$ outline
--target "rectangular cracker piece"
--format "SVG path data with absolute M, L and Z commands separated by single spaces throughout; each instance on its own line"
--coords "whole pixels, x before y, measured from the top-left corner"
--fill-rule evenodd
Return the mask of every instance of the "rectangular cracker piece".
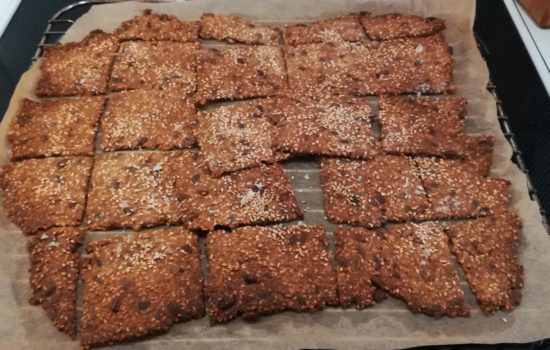
M 97 30 L 92 32 L 81 41 L 63 44 L 59 43 L 45 48 L 40 68 L 42 73 L 36 88 L 36 95 L 40 97 L 86 95 L 102 94 L 106 92 L 109 73 L 118 45 L 116 38 L 111 34 Z
M 376 286 L 385 290 L 393 296 L 404 301 L 411 311 L 424 313 L 437 319 L 444 316 L 452 317 L 469 316 L 469 309 L 465 304 L 463 291 L 460 289 L 457 271 L 452 261 L 447 238 L 441 225 L 434 223 L 423 223 L 421 224 L 402 224 L 389 226 L 383 236 L 378 273 L 372 280 Z
M 214 176 L 219 176 L 224 173 L 257 166 L 263 163 L 274 163 L 277 159 L 273 147 L 273 135 L 274 127 L 263 114 L 264 106 L 263 100 L 252 100 L 218 107 L 201 112 L 198 119 L 200 126 L 197 130 L 196 135 L 202 154 L 210 170 Z
M 335 43 L 311 44 L 286 48 L 289 85 L 292 90 L 302 92 L 329 90 L 358 96 L 369 95 L 412 93 L 450 93 L 454 91 L 452 83 L 452 54 L 443 35 L 438 34 L 430 37 L 401 39 L 387 41 L 360 43 L 339 42 Z
M 304 311 L 321 310 L 327 305 L 333 305 L 338 302 L 336 288 L 336 276 L 330 260 L 328 244 L 324 229 L 321 225 L 313 226 L 242 227 L 231 232 L 219 231 L 208 234 L 206 243 L 208 254 L 208 279 L 205 285 L 208 307 L 208 313 L 212 322 L 219 323 L 227 322 L 239 316 L 249 320 L 265 315 L 285 310 Z
M 103 109 L 105 99 L 101 97 L 91 97 L 89 98 L 82 98 L 36 101 L 24 99 L 19 113 L 11 124 L 8 134 L 8 139 L 11 146 L 11 156 L 12 160 L 52 156 L 86 156 L 93 155 L 95 146 L 95 138 L 98 122 Z
M 88 196 L 87 217 L 89 227 L 94 230 L 102 230 L 118 228 L 131 228 L 137 231 L 143 227 L 149 227 L 167 224 L 177 224 L 181 222 L 181 206 L 176 182 L 180 175 L 181 168 L 188 168 L 191 155 L 187 152 L 169 152 L 102 153 L 97 156 L 91 180 L 91 189 Z
M 196 143 L 194 134 L 197 124 L 195 107 L 189 96 L 183 96 L 178 88 L 168 88 L 163 90 L 147 89 L 122 92 L 110 95 L 106 107 L 105 113 L 101 120 L 102 137 L 101 142 L 101 150 L 106 151 L 145 149 L 156 149 L 165 151 L 193 147 Z
M 441 219 L 464 218 L 484 216 L 493 213 L 495 208 L 507 206 L 510 200 L 509 181 L 502 179 L 484 177 L 478 174 L 475 169 L 471 169 L 460 160 L 423 157 L 414 158 L 419 170 L 423 184 L 434 213 L 434 218 Z
M 320 175 L 321 187 L 323 191 L 323 204 L 326 215 L 331 222 L 336 223 L 346 223 L 359 225 L 369 227 L 376 227 L 381 226 L 384 220 L 383 207 L 384 198 L 380 192 L 375 179 L 365 175 L 370 174 L 371 162 L 346 159 L 328 158 L 321 159 Z
M 3 167 L 0 177 L 0 185 L 3 190 L 3 209 L 8 218 L 21 229 L 23 233 L 28 234 L 58 226 L 76 226 L 80 225 L 86 201 L 86 193 L 94 159 L 90 157 L 67 157 L 57 158 L 50 158 L 25 160 L 17 163 L 9 164 Z
M 47 231 L 40 231 L 28 240 L 27 245 L 31 266 L 29 270 L 32 295 L 29 302 L 34 305 L 41 305 L 56 328 L 75 338 L 77 332 L 76 293 L 80 264 L 80 253 L 76 250 L 82 243 L 86 234 L 85 230 L 80 228 L 65 227 L 63 228 L 54 228 Z
M 434 17 L 422 17 L 408 14 L 392 13 L 377 15 L 373 15 L 367 12 L 363 12 L 360 17 L 361 23 L 369 38 L 373 40 L 389 40 L 402 38 L 423 37 L 433 35 L 438 33 L 445 29 L 445 20 Z
M 123 41 L 130 40 L 159 41 L 192 42 L 198 41 L 199 25 L 199 21 L 182 21 L 176 17 L 165 14 L 161 14 L 153 13 L 150 9 L 146 9 L 142 14 L 122 23 L 114 32 L 118 39 Z
M 110 344 L 165 332 L 175 323 L 201 318 L 205 314 L 202 288 L 203 288 L 198 240 L 195 235 L 178 227 L 174 227 L 114 236 L 89 243 L 86 248 L 89 255 L 83 266 L 82 277 L 84 286 L 83 293 L 83 310 L 81 334 L 81 344 L 85 348 Z
M 379 117 L 381 125 L 381 132 L 382 146 L 385 152 L 395 154 L 453 157 L 465 156 L 466 151 L 464 140 L 464 121 L 466 101 L 464 98 L 447 98 L 443 99 L 427 97 L 391 96 L 382 96 L 379 103 L 380 109 Z
M 128 41 L 120 44 L 120 49 L 115 60 L 108 87 L 114 91 L 130 89 L 155 88 L 163 89 L 168 87 L 177 88 L 185 95 L 194 92 L 196 88 L 196 58 L 199 48 L 199 43 L 184 43 L 164 41 Z
M 322 159 L 320 173 L 324 207 L 329 220 L 335 223 L 347 223 L 370 227 L 376 227 L 387 221 L 393 222 L 426 220 L 434 216 L 417 171 L 412 161 L 405 157 L 386 155 L 380 155 L 371 160 L 360 161 L 326 158 Z
M 343 41 L 356 42 L 364 41 L 366 37 L 360 22 L 358 14 L 349 14 L 347 15 L 334 17 L 305 24 L 286 25 L 283 29 L 283 33 L 286 45 L 295 46 L 306 44 Z
M 291 185 L 281 165 L 277 164 L 238 171 L 217 178 L 211 177 L 198 160 L 196 165 L 180 172 L 181 176 L 178 180 L 178 187 L 181 192 L 182 203 L 184 207 L 183 214 L 183 221 L 190 229 L 211 230 L 218 226 L 227 227 L 235 227 L 241 225 L 259 224 L 290 221 L 303 218 L 303 214 L 298 204 Z
M 277 124 L 274 137 L 274 146 L 279 150 L 296 154 L 306 154 L 340 156 L 355 158 L 371 158 L 380 151 L 374 137 L 371 122 L 371 109 L 366 99 L 349 97 L 323 96 L 322 98 L 316 99 L 303 98 L 299 99 L 286 97 L 277 99 L 276 106 L 272 112 L 277 113 Z
M 494 138 L 489 135 L 467 135 L 464 139 L 465 153 L 463 161 L 468 168 L 482 176 L 488 176 L 492 165 Z
M 386 296 L 384 291 L 378 288 L 372 284 L 371 279 L 376 273 L 380 263 L 379 252 L 381 245 L 377 232 L 358 227 L 350 228 L 337 227 L 334 232 L 335 240 L 335 256 L 337 279 L 339 301 L 342 306 L 347 306 L 353 303 L 360 310 L 372 305 L 383 301 Z
M 199 83 L 198 90 L 198 99 L 201 104 L 214 100 L 230 100 L 257 97 L 273 96 L 282 90 L 287 84 L 284 58 L 281 49 L 275 46 L 239 46 L 241 47 L 217 48 L 201 50 L 199 57 L 197 70 Z
M 219 41 L 225 41 L 231 43 L 237 42 L 247 44 L 272 45 L 279 45 L 281 40 L 281 35 L 280 30 L 246 18 L 234 16 L 210 13 L 204 13 L 201 17 L 200 26 L 200 37 L 204 39 L 211 39 Z
M 486 314 L 491 314 L 499 310 L 510 311 L 514 309 L 520 304 L 522 296 L 521 290 L 523 286 L 523 266 L 518 263 L 518 248 L 522 223 L 517 215 L 508 212 L 504 209 L 499 211 L 494 215 L 482 218 L 460 222 L 449 225 L 447 231 L 452 243 L 452 251 L 456 256 L 464 271 L 468 284 L 475 295 L 482 310 Z

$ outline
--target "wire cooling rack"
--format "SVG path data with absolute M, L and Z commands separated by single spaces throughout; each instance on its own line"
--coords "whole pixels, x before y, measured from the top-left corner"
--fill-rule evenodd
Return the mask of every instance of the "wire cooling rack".
M 54 44 L 63 36 L 71 25 L 84 13 L 93 5 L 117 2 L 121 0 L 82 0 L 66 6 L 53 15 L 49 21 L 36 50 L 33 61 L 41 57 L 45 48 Z M 501 128 L 513 151 L 512 160 L 526 176 L 528 192 L 531 199 L 537 202 L 542 218 L 543 224 L 548 234 L 550 234 L 550 227 L 545 212 L 542 207 L 536 190 L 531 180 L 520 150 L 517 145 L 514 134 L 511 129 L 508 118 L 504 112 L 502 103 L 498 96 L 496 87 L 490 79 L 487 85 L 487 89 L 493 96 L 495 100 L 497 109 L 497 115 Z M 480 38 L 474 33 L 475 38 L 481 53 L 484 58 L 488 53 L 486 46 Z M 146 2 L 163 2 L 151 0 Z

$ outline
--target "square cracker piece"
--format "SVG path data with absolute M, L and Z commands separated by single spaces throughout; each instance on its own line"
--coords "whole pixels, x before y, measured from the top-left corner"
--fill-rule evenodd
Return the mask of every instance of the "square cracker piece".
M 90 98 L 82 98 L 35 101 L 24 99 L 19 113 L 11 124 L 8 134 L 8 139 L 11 145 L 11 156 L 12 160 L 52 156 L 82 156 L 93 155 L 95 146 L 95 138 L 98 122 L 104 106 L 104 97 L 92 97 Z
M 164 41 L 128 41 L 120 44 L 120 49 L 115 60 L 108 87 L 114 91 L 130 89 L 161 88 L 174 87 L 180 89 L 182 96 L 196 91 L 196 57 L 199 47 L 199 43 L 184 43 Z
M 390 225 L 380 241 L 382 247 L 378 256 L 379 260 L 377 274 L 371 279 L 374 285 L 385 290 L 393 296 L 404 301 L 413 312 L 420 312 L 436 318 L 446 316 L 450 317 L 469 316 L 470 312 L 464 301 L 464 294 L 460 288 L 458 274 L 451 257 L 447 238 L 441 225 L 434 223 L 411 224 Z
M 183 223 L 192 230 L 213 230 L 217 227 L 236 227 L 240 225 L 260 224 L 291 221 L 303 217 L 292 187 L 282 167 L 277 164 L 238 171 L 216 178 L 212 177 L 203 162 L 197 157 L 192 165 L 181 171 L 181 175 L 178 179 L 178 186 L 183 207 Z
M 367 100 L 360 98 L 332 96 L 324 96 L 316 99 L 305 98 L 297 99 L 288 97 L 276 98 L 275 107 L 266 112 L 277 123 L 274 135 L 274 147 L 282 151 L 297 154 L 307 154 L 337 156 L 343 156 L 353 158 L 371 158 L 379 152 L 379 146 L 375 140 L 371 124 L 372 112 Z
M 212 322 L 219 323 L 226 322 L 241 315 L 246 319 L 255 319 L 261 315 L 265 315 L 285 310 L 304 311 L 319 310 L 328 305 L 333 305 L 338 302 L 336 288 L 336 276 L 330 260 L 327 238 L 323 226 L 302 226 L 281 227 L 243 227 L 230 232 L 219 231 L 208 234 L 206 243 L 208 254 L 208 279 L 205 285 L 208 307 L 208 313 Z
M 394 13 L 390 13 L 378 15 L 373 15 L 367 12 L 363 12 L 360 19 L 362 25 L 370 39 L 377 40 L 389 40 L 402 38 L 419 37 L 423 37 L 433 35 L 440 32 L 445 29 L 445 23 L 443 19 L 432 17 L 426 18 L 414 15 Z
M 80 253 L 76 250 L 82 243 L 86 234 L 85 230 L 80 228 L 66 227 L 62 228 L 54 228 L 47 231 L 40 231 L 27 242 L 27 248 L 31 262 L 30 273 L 30 283 L 32 294 L 29 302 L 34 305 L 41 305 L 56 328 L 75 338 L 77 332 L 76 293 L 80 264 Z
M 491 314 L 499 310 L 510 311 L 519 306 L 522 296 L 521 290 L 523 286 L 523 266 L 518 263 L 518 249 L 522 224 L 520 219 L 517 215 L 507 212 L 504 207 L 494 215 L 482 218 L 460 222 L 449 225 L 447 231 L 452 243 L 452 251 L 456 256 L 465 273 L 465 277 L 471 289 L 476 296 L 482 311 L 486 314 Z
M 484 177 L 478 174 L 476 169 L 471 169 L 460 160 L 423 157 L 414 158 L 420 173 L 425 190 L 434 213 L 434 218 L 441 219 L 464 218 L 484 216 L 494 213 L 495 208 L 507 206 L 510 200 L 509 181 L 503 179 Z
M 16 163 L 6 165 L 3 169 L 0 179 L 0 185 L 3 190 L 3 209 L 9 219 L 21 229 L 23 233 L 28 234 L 58 226 L 76 226 L 80 225 L 86 201 L 86 194 L 91 171 L 94 160 L 90 157 L 68 157 L 58 158 L 51 158 L 26 160 Z
M 378 288 L 371 282 L 371 278 L 375 275 L 380 265 L 379 251 L 380 247 L 380 239 L 377 232 L 362 228 L 357 227 L 349 228 L 338 227 L 334 229 L 335 245 L 335 256 L 339 302 L 343 306 L 347 306 L 353 303 L 360 310 L 372 305 L 383 301 L 386 296 L 384 291 Z
M 305 24 L 288 25 L 283 28 L 283 33 L 286 45 L 295 46 L 306 44 L 315 43 L 343 41 L 356 42 L 367 40 L 365 34 L 360 22 L 358 14 L 350 14 L 348 15 L 335 17 L 321 20 Z
M 194 135 L 197 123 L 196 116 L 196 110 L 193 102 L 189 96 L 183 96 L 177 88 L 169 88 L 162 90 L 137 90 L 122 92 L 110 95 L 106 106 L 106 110 L 101 122 L 102 135 L 101 146 L 102 151 L 149 149 L 169 150 L 193 147 L 196 143 Z
M 198 41 L 199 25 L 199 21 L 180 21 L 177 17 L 164 14 L 153 13 L 150 9 L 146 9 L 142 14 L 122 23 L 114 32 L 118 39 L 125 40 L 164 41 L 187 42 L 194 42 Z
M 45 49 L 40 68 L 42 73 L 36 89 L 36 95 L 42 97 L 104 94 L 106 90 L 109 73 L 118 45 L 116 38 L 111 34 L 97 30 L 92 32 L 81 41 L 63 44 L 59 43 Z
M 411 93 L 450 93 L 454 91 L 452 83 L 452 67 L 453 59 L 444 36 L 439 34 L 430 37 L 401 39 L 387 41 L 360 43 L 339 42 L 335 43 L 310 44 L 286 48 L 289 85 L 293 91 L 303 92 L 326 90 L 359 96 L 368 95 Z
M 102 230 L 118 228 L 131 228 L 137 231 L 143 227 L 149 227 L 167 224 L 177 224 L 181 222 L 181 204 L 176 183 L 181 171 L 189 166 L 191 155 L 186 152 L 173 152 L 102 153 L 97 156 L 91 179 L 91 189 L 88 195 L 87 215 L 88 225 L 93 230 Z
M 273 135 L 274 127 L 263 114 L 264 108 L 263 100 L 255 100 L 227 105 L 211 109 L 201 112 L 198 119 L 200 126 L 197 130 L 196 135 L 202 154 L 210 170 L 214 176 L 219 176 L 224 173 L 257 166 L 263 163 L 273 163 L 278 159 L 273 149 Z
M 201 318 L 205 314 L 203 296 L 199 246 L 197 236 L 180 228 L 165 228 L 144 232 L 119 235 L 92 242 L 87 245 L 88 258 L 84 264 L 82 273 L 83 285 L 83 309 L 81 343 L 84 348 L 110 344 L 168 331 L 173 323 Z
M 427 197 L 414 164 L 409 158 L 389 155 L 380 155 L 371 160 L 365 161 L 358 161 L 346 159 L 325 158 L 321 160 L 320 176 L 323 193 L 323 202 L 326 214 L 330 221 L 336 223 L 347 223 L 370 227 L 376 227 L 387 221 L 395 222 L 425 220 L 434 216 Z
M 395 154 L 453 157 L 464 156 L 466 151 L 464 143 L 464 121 L 466 101 L 464 98 L 447 98 L 443 99 L 427 97 L 391 96 L 382 96 L 379 101 L 380 110 L 379 117 L 381 125 L 381 132 L 382 146 L 385 152 Z
M 208 13 L 204 13 L 201 17 L 200 37 L 206 39 L 210 39 L 232 43 L 237 42 L 247 44 L 274 45 L 279 45 L 281 40 L 281 35 L 279 29 L 268 26 L 242 17 Z
M 257 46 L 249 47 L 242 46 L 226 48 L 215 48 L 202 50 L 199 57 L 197 71 L 199 83 L 198 90 L 198 99 L 201 104 L 214 100 L 228 100 L 270 96 L 276 95 L 287 85 L 285 65 L 283 54 L 280 48 L 275 46 Z

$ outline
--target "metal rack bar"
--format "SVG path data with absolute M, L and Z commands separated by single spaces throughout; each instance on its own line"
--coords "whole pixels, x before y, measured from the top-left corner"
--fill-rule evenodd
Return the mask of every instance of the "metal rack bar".
M 515 139 L 515 135 L 512 131 L 509 123 L 509 119 L 504 112 L 502 102 L 498 96 L 496 87 L 490 79 L 487 85 L 487 89 L 494 97 L 497 108 L 497 117 L 504 135 L 510 144 L 513 152 L 512 160 L 526 176 L 528 192 L 531 199 L 537 202 L 542 218 L 543 224 L 548 234 L 550 234 L 550 227 L 545 212 L 542 208 L 537 192 L 531 180 L 521 152 L 518 147 Z M 74 23 L 77 18 L 64 18 L 70 11 L 83 6 L 91 6 L 97 4 L 120 2 L 122 0 L 81 0 L 64 7 L 52 16 L 48 23 L 32 60 L 34 61 L 42 56 L 44 47 L 50 46 L 56 43 L 59 37 L 66 33 L 66 29 L 62 30 L 54 28 L 57 24 L 67 24 L 67 29 Z M 488 52 L 487 47 L 479 37 L 474 33 L 474 35 L 482 56 Z M 146 0 L 143 2 L 165 2 L 161 0 Z

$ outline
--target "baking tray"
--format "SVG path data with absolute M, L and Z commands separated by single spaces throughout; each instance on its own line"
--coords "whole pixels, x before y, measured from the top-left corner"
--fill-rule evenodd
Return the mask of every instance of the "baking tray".
M 182 347 L 191 348 L 255 349 L 262 347 L 267 349 L 292 348 L 396 348 L 427 344 L 519 342 L 531 341 L 550 336 L 549 332 L 541 331 L 540 319 L 548 308 L 535 308 L 538 312 L 532 318 L 528 309 L 523 313 L 499 314 L 476 321 L 476 327 L 466 319 L 455 320 L 447 319 L 435 321 L 425 316 L 411 314 L 399 300 L 390 299 L 374 307 L 363 311 L 349 309 L 329 308 L 323 312 L 302 314 L 287 312 L 264 318 L 253 324 L 238 320 L 222 326 L 209 327 L 207 319 L 175 325 L 169 334 L 135 343 L 119 345 L 115 348 L 169 349 Z M 43 349 L 77 348 L 78 344 L 57 333 L 40 310 L 27 304 L 28 284 L 26 270 L 27 264 L 20 232 L 12 224 L 8 233 L 7 256 L 20 279 L 10 285 L 11 290 L 3 290 L 0 284 L 0 296 L 15 304 L 10 306 L 23 309 L 17 316 L 24 323 L 22 327 L 13 327 L 13 332 L 7 332 L 11 328 L 0 325 L 0 332 L 9 335 L 12 347 L 19 346 L 25 337 L 30 339 L 23 348 L 35 348 L 38 338 Z M 317 164 L 313 158 L 304 157 L 285 162 L 284 166 L 295 190 L 299 203 L 305 213 L 304 223 L 324 223 L 330 233 L 334 226 L 326 221 L 322 205 L 322 194 L 320 190 Z M 115 1 L 86 0 L 75 3 L 61 10 L 52 18 L 47 27 L 36 53 L 35 60 L 41 56 L 43 47 L 50 45 L 59 40 L 83 10 L 94 4 L 110 3 Z M 526 176 L 525 166 L 497 97 L 496 108 L 487 110 L 493 117 L 497 115 L 503 133 L 512 150 L 496 156 L 511 158 L 522 172 L 530 199 L 537 200 L 536 193 Z M 205 11 L 232 13 L 218 0 L 188 1 L 180 6 L 195 5 Z M 408 8 L 400 8 L 402 4 L 421 7 L 432 0 L 396 0 L 394 6 L 408 13 Z M 178 4 L 133 4 L 133 9 L 150 7 L 161 13 Z M 353 7 L 362 0 L 341 2 L 325 0 L 320 2 L 333 7 Z M 531 295 L 529 299 L 543 300 L 545 289 L 526 285 Z M 249 8 L 262 6 L 247 0 L 229 2 L 241 8 Z M 475 300 L 463 281 L 462 285 L 469 305 L 475 305 Z M 113 233 L 109 232 L 94 232 L 87 236 L 87 240 L 100 238 Z M 269 7 L 279 5 L 292 7 L 291 3 L 275 0 L 265 4 Z M 483 111 L 476 98 L 472 98 L 473 110 Z M 371 1 L 360 9 L 369 8 L 369 3 L 377 3 L 379 7 L 386 8 L 385 2 Z M 462 70 L 459 75 L 479 82 L 479 78 L 474 78 Z M 495 87 L 490 83 L 487 88 L 496 96 Z M 328 15 L 319 13 L 309 13 L 314 18 Z M 473 1 L 466 1 L 464 8 L 473 7 Z M 474 318 L 479 319 L 479 310 L 474 309 Z M 516 205 L 523 205 L 523 199 L 518 199 Z M 543 220 L 537 214 L 533 220 Z M 2 267 L 7 264 L 2 256 Z M 266 22 L 281 23 L 275 20 Z M 542 253 L 546 251 L 541 245 Z M 528 323 L 533 322 L 532 328 Z

